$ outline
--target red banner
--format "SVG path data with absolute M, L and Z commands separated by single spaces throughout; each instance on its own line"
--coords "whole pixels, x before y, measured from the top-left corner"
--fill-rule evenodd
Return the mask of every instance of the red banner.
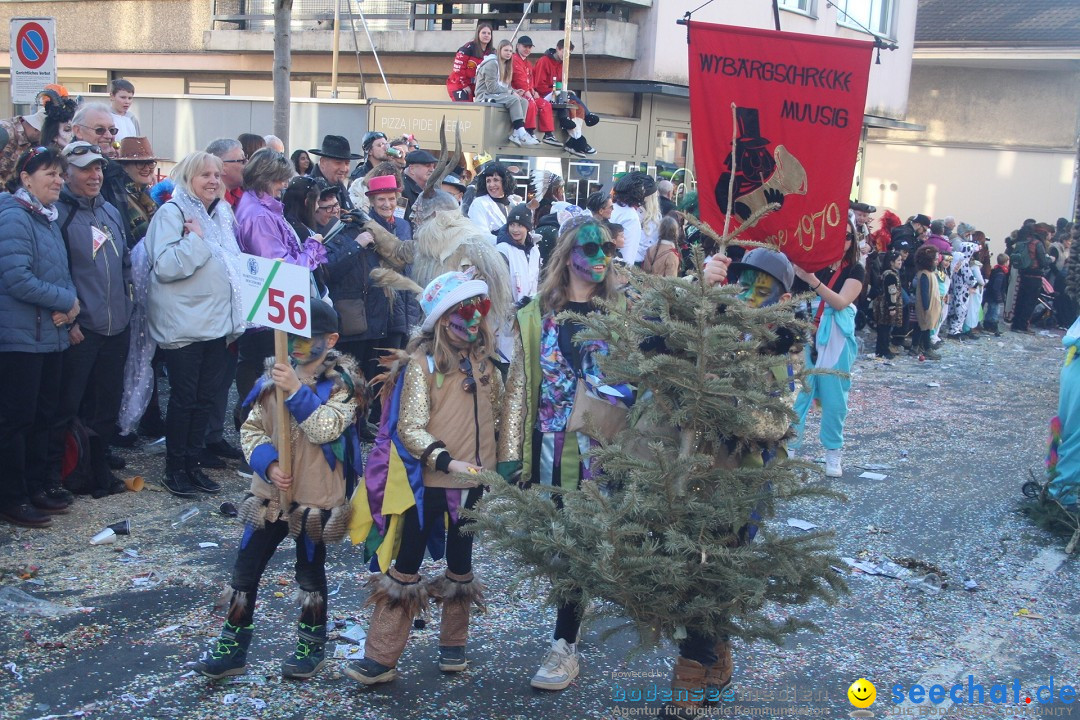
M 860 137 L 873 43 L 868 42 L 691 22 L 689 54 L 691 121 L 701 218 L 720 233 L 731 196 L 731 230 L 760 208 L 777 201 L 782 208 L 767 215 L 740 237 L 779 245 L 793 262 L 812 272 L 841 258 L 846 232 L 849 198 Z M 736 148 L 732 154 L 733 124 L 731 104 L 735 105 Z

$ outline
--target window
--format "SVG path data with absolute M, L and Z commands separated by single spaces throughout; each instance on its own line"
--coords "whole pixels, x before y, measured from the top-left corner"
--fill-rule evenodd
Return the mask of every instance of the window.
M 816 18 L 815 8 L 816 0 L 779 0 L 779 7 L 782 9 L 800 13 Z
M 893 35 L 893 18 L 895 7 L 895 0 L 832 0 L 832 4 L 837 8 L 838 25 L 866 32 L 868 29 L 872 34 L 891 39 Z
M 196 95 L 216 95 L 223 96 L 229 94 L 227 81 L 223 80 L 218 81 L 212 80 L 188 80 L 187 94 Z

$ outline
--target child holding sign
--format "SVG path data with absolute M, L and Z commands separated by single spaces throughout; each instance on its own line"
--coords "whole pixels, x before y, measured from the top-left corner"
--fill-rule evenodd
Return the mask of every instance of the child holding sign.
M 245 456 L 255 472 L 248 497 L 239 510 L 244 529 L 231 580 L 220 601 L 228 606 L 228 615 L 221 635 L 194 668 L 211 679 L 243 673 L 252 633 L 255 602 L 260 578 L 275 550 L 287 535 L 296 539 L 298 599 L 301 608 L 296 651 L 283 662 L 282 675 L 288 678 L 307 678 L 316 674 L 325 662 L 327 582 L 325 572 L 326 544 L 341 541 L 348 527 L 347 486 L 355 482 L 360 461 L 360 448 L 354 425 L 358 409 L 363 414 L 367 387 L 352 358 L 332 350 L 339 339 L 339 317 L 331 305 L 311 298 L 311 338 L 288 335 L 290 363 L 275 363 L 256 385 L 245 404 L 253 406 L 240 432 Z M 289 421 L 292 468 L 281 466 L 276 448 L 282 438 L 281 427 L 276 427 L 275 388 L 283 390 Z

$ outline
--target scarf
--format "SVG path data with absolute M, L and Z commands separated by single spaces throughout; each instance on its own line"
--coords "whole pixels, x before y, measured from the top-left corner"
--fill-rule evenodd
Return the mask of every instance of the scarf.
M 45 206 L 24 187 L 20 187 L 14 192 L 14 197 L 18 200 L 32 212 L 35 212 L 45 217 L 51 222 L 55 222 L 58 217 L 58 210 L 53 205 Z
M 182 211 L 185 218 L 192 218 L 197 220 L 202 229 L 202 236 L 213 256 L 225 266 L 231 287 L 233 317 L 242 321 L 244 317 L 241 295 L 240 266 L 240 251 L 235 236 L 234 229 L 235 221 L 230 207 L 224 202 L 217 203 L 214 215 L 210 216 L 202 201 L 190 195 L 185 189 L 177 186 L 170 201 L 177 205 Z

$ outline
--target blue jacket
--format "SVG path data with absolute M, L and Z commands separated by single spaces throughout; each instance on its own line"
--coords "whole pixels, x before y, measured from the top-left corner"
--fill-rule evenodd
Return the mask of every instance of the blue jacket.
M 8 192 L 0 195 L 0 274 L 0 352 L 24 352 L 43 353 L 64 351 L 70 344 L 68 328 L 55 326 L 51 318 L 52 311 L 67 313 L 76 302 L 76 290 L 70 274 L 66 250 L 58 225 L 36 211 L 29 208 Z
M 131 281 L 131 262 L 123 231 L 124 224 L 117 209 L 101 196 L 92 199 L 74 195 L 65 185 L 57 205 L 59 215 L 57 223 L 61 230 L 67 249 L 71 273 L 79 296 L 81 311 L 78 319 L 79 327 L 101 335 L 114 336 L 127 329 L 133 308 Z M 93 238 L 94 228 L 107 229 L 108 239 L 95 251 Z
M 422 322 L 422 311 L 414 293 L 400 290 L 395 290 L 392 311 L 390 317 L 387 331 L 388 335 L 398 334 L 407 336 L 413 327 Z M 412 231 L 410 223 L 401 218 L 397 218 L 392 228 L 381 216 L 373 213 L 371 216 L 374 221 L 403 241 L 412 241 Z M 411 274 L 411 265 L 404 267 L 403 274 L 407 276 Z

